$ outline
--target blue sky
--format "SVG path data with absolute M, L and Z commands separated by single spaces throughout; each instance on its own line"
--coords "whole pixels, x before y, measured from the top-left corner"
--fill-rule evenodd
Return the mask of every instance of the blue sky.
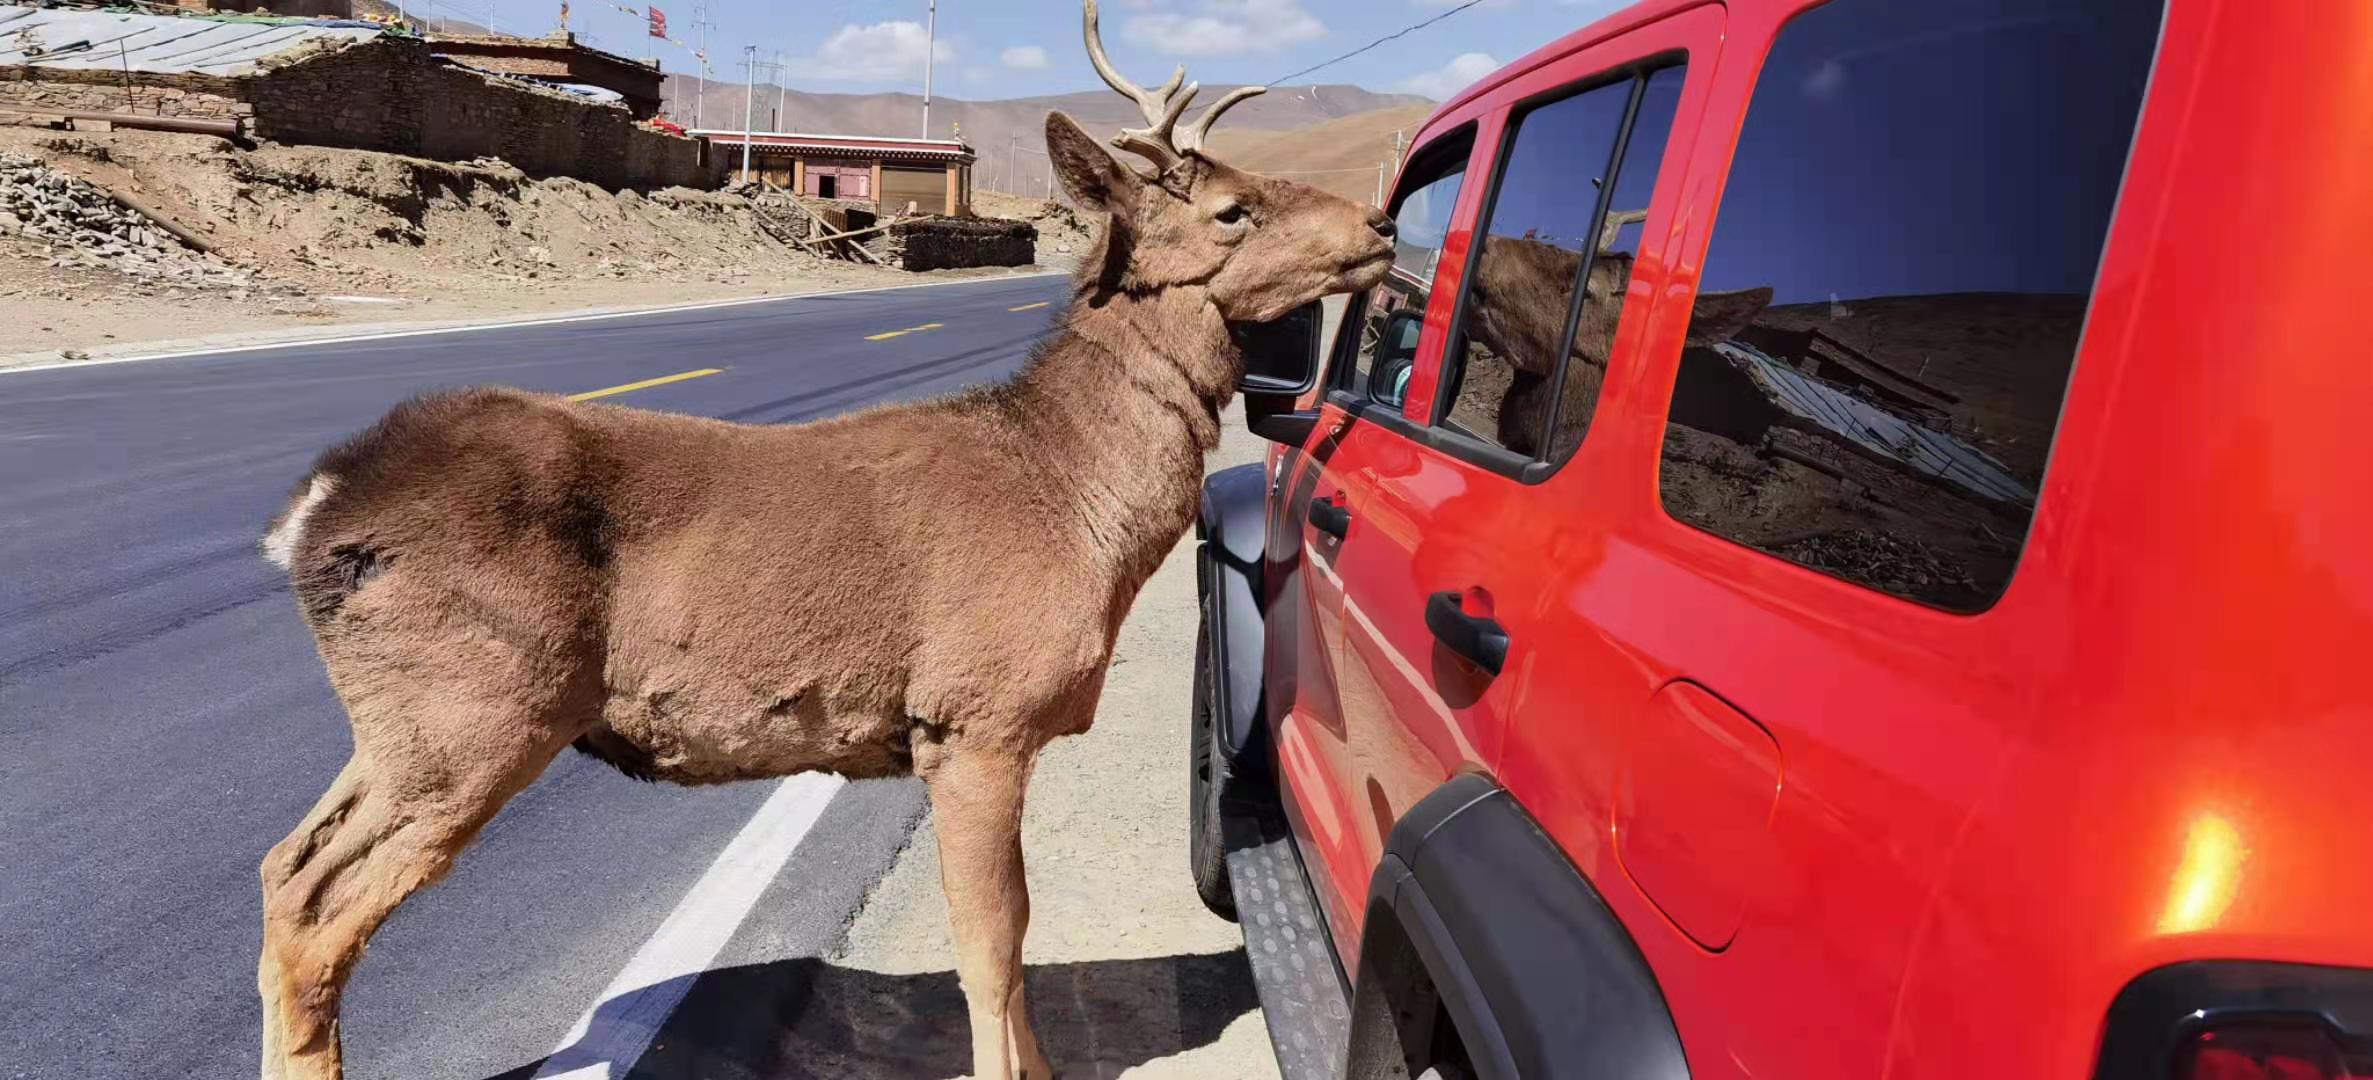
M 1158 82 L 1178 62 L 1205 85 L 1271 81 L 1453 7 L 1460 0 L 1104 0 L 1104 37 L 1116 63 L 1143 85 Z M 783 53 L 783 83 L 800 89 L 830 92 L 920 91 L 925 0 L 708 0 L 709 51 L 716 78 L 739 81 L 742 45 L 755 42 L 763 55 Z M 1100 88 L 1081 48 L 1077 0 L 939 0 L 935 93 L 978 100 Z M 1495 67 L 1624 5 L 1629 0 L 1486 0 L 1474 8 L 1299 81 L 1345 82 L 1380 91 L 1417 92 L 1440 98 Z M 638 56 L 658 55 L 670 72 L 694 70 L 689 51 L 645 36 L 641 19 L 619 7 L 641 7 L 643 1 L 571 0 L 570 26 L 602 48 Z M 410 0 L 413 15 L 484 20 L 489 9 L 504 32 L 543 33 L 555 26 L 560 0 Z M 674 40 L 698 41 L 693 0 L 658 0 Z

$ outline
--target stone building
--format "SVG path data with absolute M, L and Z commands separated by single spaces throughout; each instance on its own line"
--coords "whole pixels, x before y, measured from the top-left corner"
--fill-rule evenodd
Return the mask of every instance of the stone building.
M 554 83 L 593 87 L 616 93 L 634 118 L 642 121 L 657 116 L 661 106 L 663 76 L 657 59 L 636 60 L 580 44 L 569 31 L 559 31 L 546 37 L 530 38 L 495 35 L 428 35 L 433 54 L 475 69 Z
M 973 149 L 961 141 L 830 134 L 750 133 L 751 178 L 812 197 L 873 202 L 882 214 L 902 213 L 910 201 L 923 213 L 963 216 L 971 215 Z M 744 132 L 709 129 L 691 133 L 708 141 L 716 166 L 730 177 L 739 175 L 744 143 Z
M 703 143 L 642 124 L 623 90 L 608 102 L 552 79 L 548 85 L 477 71 L 438 54 L 438 46 L 421 38 L 346 21 L 223 19 L 0 5 L 0 111 L 59 116 L 82 112 L 90 119 L 148 116 L 234 120 L 252 137 L 288 143 L 349 147 L 445 160 L 497 157 L 534 176 L 571 176 L 609 187 L 714 186 Z

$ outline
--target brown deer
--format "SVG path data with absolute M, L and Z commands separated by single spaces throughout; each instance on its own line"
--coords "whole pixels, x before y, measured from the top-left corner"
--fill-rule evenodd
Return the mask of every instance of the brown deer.
M 1550 401 L 1557 357 L 1581 252 L 1530 238 L 1494 235 L 1486 237 L 1470 291 L 1469 350 L 1478 345 L 1506 362 L 1508 385 L 1496 404 L 1496 437 L 1510 451 L 1562 461 L 1578 447 L 1605 374 L 1634 262 L 1633 253 L 1611 250 L 1622 227 L 1646 221 L 1647 210 L 1609 211 L 1599 234 L 1598 253 L 1582 283 L 1585 295 L 1557 402 Z M 1762 288 L 1697 294 L 1686 339 L 1689 345 L 1710 345 L 1733 337 L 1770 303 L 1774 291 Z M 1544 426 L 1542 412 L 1555 408 L 1553 423 Z M 1545 453 L 1541 444 L 1542 432 L 1550 433 Z
M 1230 324 L 1272 320 L 1319 296 L 1373 286 L 1391 261 L 1389 218 L 1307 186 L 1244 174 L 1202 152 L 1212 121 L 1257 88 L 1239 89 L 1181 127 L 1194 85 L 1139 89 L 1113 70 L 1099 43 L 1095 0 L 1086 0 L 1085 41 L 1098 73 L 1139 105 L 1148 123 L 1113 140 L 1153 166 L 1147 174 L 1122 164 L 1059 112 L 1045 126 L 1051 157 L 1069 195 L 1110 218 L 1062 323 L 1009 384 L 796 426 L 747 426 L 490 388 L 413 399 L 318 461 L 263 544 L 284 568 L 353 729 L 354 754 L 316 806 L 263 860 L 263 1077 L 338 1078 L 340 993 L 369 936 L 404 898 L 437 878 L 500 807 L 570 745 L 640 777 L 696 784 L 828 770 L 856 777 L 920 775 L 932 801 L 977 1077 L 1051 1077 L 1024 1012 L 1020 954 L 1028 914 L 1019 831 L 1027 778 L 1047 741 L 1089 728 L 1120 623 L 1139 589 L 1192 522 L 1206 454 L 1244 366 Z

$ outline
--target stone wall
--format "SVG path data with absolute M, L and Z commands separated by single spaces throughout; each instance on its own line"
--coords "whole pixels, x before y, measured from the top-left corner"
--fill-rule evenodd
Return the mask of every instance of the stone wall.
M 639 126 L 628 109 L 481 73 L 441 60 L 418 38 L 389 35 L 351 47 L 271 58 L 257 74 L 237 78 L 139 73 L 126 73 L 23 67 L 0 68 L 0 109 L 128 112 L 188 117 L 246 117 L 257 138 L 287 143 L 347 147 L 454 161 L 496 156 L 532 176 L 571 176 L 611 188 L 713 187 L 716 179 L 700 142 Z
M 122 72 L 67 70 L 19 66 L 0 68 L 0 110 L 13 107 L 34 111 L 110 111 L 193 118 L 229 118 L 248 115 L 238 80 L 200 75 L 151 75 L 135 73 L 128 89 Z
M 986 266 L 1019 266 L 1034 263 L 1037 229 L 1029 222 L 986 218 L 921 217 L 891 225 L 885 247 L 890 263 L 909 271 Z
M 699 142 L 638 126 L 626 109 L 477 73 L 432 57 L 427 44 L 412 38 L 387 37 L 304 62 L 282 66 L 248 80 L 247 94 L 254 107 L 256 135 L 272 140 L 394 152 L 445 160 L 498 157 L 533 176 L 572 176 L 614 189 L 713 185 Z

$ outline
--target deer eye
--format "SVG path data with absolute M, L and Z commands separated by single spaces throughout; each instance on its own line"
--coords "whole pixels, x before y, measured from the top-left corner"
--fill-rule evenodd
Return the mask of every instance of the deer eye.
M 1246 220 L 1250 214 L 1241 204 L 1231 203 L 1218 211 L 1215 216 L 1215 220 L 1224 225 L 1232 225 Z

